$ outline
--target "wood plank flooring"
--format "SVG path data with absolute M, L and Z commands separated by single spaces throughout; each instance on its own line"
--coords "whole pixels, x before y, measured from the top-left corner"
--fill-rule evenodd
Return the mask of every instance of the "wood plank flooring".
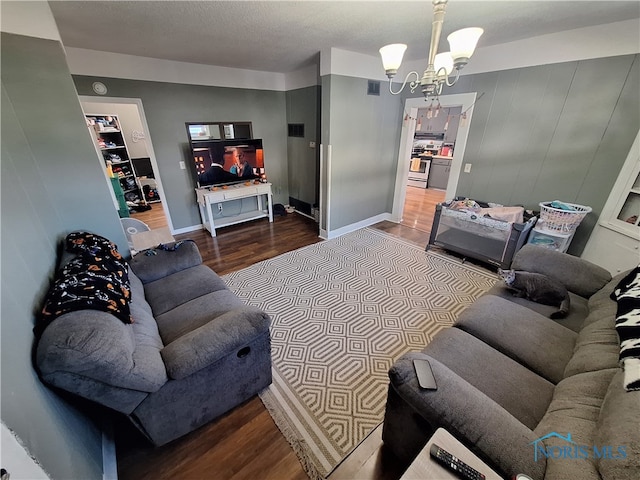
M 163 208 L 162 202 L 155 203 L 150 203 L 151 209 L 143 212 L 131 212 L 130 214 L 131 218 L 134 218 L 142 221 L 148 225 L 150 229 L 156 229 L 168 226 L 168 224 Z
M 220 480 L 306 480 L 307 476 L 292 449 L 278 429 L 259 398 L 255 397 L 207 425 L 163 447 L 154 448 L 127 422 L 119 419 L 116 424 L 116 442 L 119 478 L 123 480 L 166 480 L 178 478 L 185 480 L 213 479 Z M 177 240 L 192 239 L 198 244 L 204 263 L 221 275 L 246 267 L 252 264 L 320 241 L 317 223 L 301 215 L 292 214 L 274 218 L 273 224 L 263 219 L 219 229 L 217 237 L 213 238 L 204 230 L 175 236 Z M 393 455 L 385 449 L 382 443 L 380 426 L 330 475 L 329 480 L 365 479 L 370 480 L 397 480 L 403 473 Z M 444 192 L 414 189 L 409 186 L 402 225 L 382 221 L 373 227 L 401 237 L 424 248 L 427 242 L 432 220 L 424 219 L 444 196 Z M 160 205 L 154 203 L 151 211 L 139 213 L 135 217 L 158 228 L 164 226 L 156 222 Z
M 445 191 L 436 189 L 426 189 L 412 186 L 408 186 L 405 200 L 405 204 L 401 224 L 408 227 L 427 233 L 431 231 L 435 210 L 435 204 L 445 201 Z

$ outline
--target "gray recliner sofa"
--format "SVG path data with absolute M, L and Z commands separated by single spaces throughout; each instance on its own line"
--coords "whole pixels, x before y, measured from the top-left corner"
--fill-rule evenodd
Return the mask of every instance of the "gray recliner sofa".
M 131 260 L 128 277 L 131 291 L 130 311 L 133 323 L 127 325 L 109 313 L 88 309 L 63 314 L 47 326 L 38 342 L 36 356 L 37 367 L 44 382 L 103 405 L 123 414 L 155 445 L 162 445 L 194 430 L 252 397 L 271 383 L 270 318 L 265 312 L 245 304 L 227 288 L 219 276 L 204 264 L 195 243 L 188 241 L 176 247 L 154 251 L 154 255 L 139 254 Z
M 513 297 L 500 283 L 463 312 L 453 327 L 442 331 L 421 351 L 404 355 L 389 369 L 390 380 L 383 431 L 383 443 L 405 464 L 409 464 L 437 428 L 445 428 L 484 461 L 507 479 L 521 472 L 535 479 L 595 479 L 640 479 L 640 391 L 626 391 L 623 385 L 624 372 L 619 365 L 620 343 L 615 327 L 617 303 L 609 297 L 625 273 L 612 278 L 604 269 L 575 257 L 527 244 L 515 256 L 512 268 L 545 274 L 561 281 L 570 291 L 572 303 L 569 317 L 555 321 L 547 318 L 554 308 Z M 418 385 L 412 362 L 413 358 L 427 358 L 431 364 L 438 387 L 435 391 L 422 390 Z

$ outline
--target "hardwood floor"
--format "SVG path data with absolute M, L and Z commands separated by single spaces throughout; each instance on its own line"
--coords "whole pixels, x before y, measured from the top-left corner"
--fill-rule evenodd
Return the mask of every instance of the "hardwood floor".
M 228 480 L 306 480 L 307 476 L 292 449 L 278 429 L 259 398 L 255 397 L 207 425 L 163 447 L 153 448 L 134 427 L 122 420 L 116 422 L 116 442 L 119 478 L 123 480 L 205 479 Z M 292 214 L 274 218 L 273 224 L 264 219 L 222 228 L 214 239 L 204 230 L 175 236 L 177 240 L 192 239 L 197 243 L 205 264 L 221 275 L 243 268 L 252 264 L 320 241 L 317 223 L 301 215 Z M 372 480 L 396 480 L 403 474 L 395 458 L 382 445 L 380 426 L 329 476 L 329 480 L 365 479 Z M 432 220 L 419 218 L 429 214 L 441 197 L 424 189 L 408 192 L 403 223 L 382 222 L 372 226 L 400 237 L 425 248 Z M 134 216 L 146 222 L 153 222 L 161 208 L 155 203 L 152 210 Z
M 435 204 L 445 201 L 445 191 L 434 189 L 427 189 L 409 186 L 408 185 L 403 214 L 403 218 L 401 224 L 427 233 L 431 231 L 435 210 Z
M 155 203 L 150 203 L 151 209 L 143 212 L 131 212 L 130 214 L 131 218 L 134 218 L 142 221 L 148 225 L 152 229 L 156 229 L 168 226 L 168 224 L 163 208 L 162 202 Z
M 120 480 L 152 480 L 173 479 L 190 480 L 221 479 L 307 480 L 307 476 L 290 446 L 275 425 L 269 414 L 257 396 L 220 418 L 181 438 L 162 447 L 153 448 L 131 427 L 122 424 L 117 440 L 118 470 Z

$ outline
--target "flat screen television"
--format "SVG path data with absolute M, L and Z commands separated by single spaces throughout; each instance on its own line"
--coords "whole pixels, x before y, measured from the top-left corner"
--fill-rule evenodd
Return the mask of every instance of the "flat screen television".
M 266 181 L 264 162 L 264 155 L 262 139 L 246 139 L 194 140 L 190 139 L 190 146 L 193 162 L 193 171 L 198 187 L 224 185 L 236 183 L 243 183 L 249 181 Z

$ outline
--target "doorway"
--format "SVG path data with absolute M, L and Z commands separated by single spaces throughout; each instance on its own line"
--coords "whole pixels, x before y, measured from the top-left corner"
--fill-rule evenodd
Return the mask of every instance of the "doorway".
M 463 94 L 444 95 L 439 98 L 441 107 L 452 107 L 461 106 L 465 116 L 460 122 L 448 178 L 445 190 L 435 190 L 428 188 L 420 188 L 425 192 L 415 192 L 416 187 L 407 186 L 407 180 L 409 176 L 410 164 L 418 115 L 418 108 L 425 108 L 425 98 L 407 98 L 405 105 L 406 118 L 403 122 L 400 142 L 394 199 L 392 213 L 392 222 L 408 225 L 421 225 L 412 228 L 430 229 L 433 218 L 432 208 L 440 201 L 453 198 L 456 192 L 465 151 L 473 109 L 476 98 L 476 92 Z
M 135 218 L 147 224 L 151 230 L 167 227 L 173 234 L 174 231 L 166 201 L 157 163 L 144 112 L 141 99 L 108 97 L 80 96 L 79 98 L 85 115 L 116 115 L 119 120 L 121 129 L 127 145 L 135 173 L 147 206 L 152 208 L 144 209 L 130 208 L 129 213 L 131 218 Z

